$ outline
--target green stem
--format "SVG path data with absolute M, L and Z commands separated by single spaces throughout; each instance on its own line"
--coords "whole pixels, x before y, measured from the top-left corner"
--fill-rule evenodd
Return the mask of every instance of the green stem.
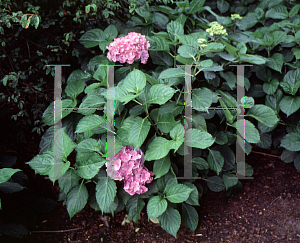
M 180 92 L 180 94 L 177 100 L 176 104 L 178 104 L 178 102 L 180 98 L 182 93 L 183 93 L 184 88 L 184 86 Z
M 130 65 L 129 63 L 130 69 L 131 72 L 132 70 L 131 63 Z
M 140 105 L 143 106 L 143 104 L 139 102 L 135 99 L 132 101 L 134 101 Z

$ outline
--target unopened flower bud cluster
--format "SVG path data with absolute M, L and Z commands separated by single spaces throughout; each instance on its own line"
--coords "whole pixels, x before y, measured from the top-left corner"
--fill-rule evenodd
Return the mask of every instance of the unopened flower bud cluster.
M 231 14 L 231 19 L 233 20 L 237 19 L 240 20 L 243 18 L 238 14 Z
M 207 40 L 203 38 L 199 38 L 201 39 L 198 39 L 198 44 L 199 44 L 201 48 L 203 48 L 207 46 Z
M 118 38 L 115 38 L 113 42 L 106 48 L 110 51 L 108 51 L 107 57 L 110 61 L 123 63 L 128 62 L 126 63 L 131 64 L 136 60 L 141 59 L 141 63 L 146 64 L 149 57 L 148 50 L 149 46 L 150 48 L 150 43 L 146 40 L 145 36 L 138 33 L 132 32 L 130 32 L 127 36 Z
M 143 165 L 144 161 L 144 155 L 140 148 L 133 150 L 133 147 L 130 145 L 128 145 L 123 148 L 113 157 L 107 158 L 106 166 L 107 168 L 107 175 L 113 179 L 118 181 L 124 180 L 124 190 L 131 195 L 138 194 L 142 194 L 148 191 L 148 189 L 144 184 L 149 183 L 153 180 L 154 173 L 150 171 Z
M 228 35 L 226 29 L 216 21 L 212 22 L 209 25 L 211 28 L 205 30 L 211 35 L 209 36 L 220 35 L 224 35 L 224 36 Z

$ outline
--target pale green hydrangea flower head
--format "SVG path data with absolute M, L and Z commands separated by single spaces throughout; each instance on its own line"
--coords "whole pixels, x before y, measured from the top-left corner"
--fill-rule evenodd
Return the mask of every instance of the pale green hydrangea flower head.
M 223 28 L 225 27 L 221 25 L 216 21 L 212 22 L 209 25 L 211 28 L 205 30 L 211 35 L 209 36 L 220 35 L 224 35 L 224 36 L 228 35 L 226 29 Z
M 234 21 L 236 19 L 240 20 L 244 17 L 242 17 L 238 14 L 231 14 L 231 19 Z

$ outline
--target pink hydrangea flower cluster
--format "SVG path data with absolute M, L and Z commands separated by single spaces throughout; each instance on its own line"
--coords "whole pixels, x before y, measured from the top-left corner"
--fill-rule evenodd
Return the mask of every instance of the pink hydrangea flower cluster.
M 154 173 L 150 171 L 144 166 L 144 155 L 140 148 L 133 150 L 133 147 L 130 145 L 128 145 L 123 148 L 113 157 L 108 157 L 106 164 L 107 170 L 107 175 L 113 179 L 120 181 L 124 179 L 124 190 L 131 195 L 138 194 L 142 194 L 148 191 L 148 189 L 144 184 L 149 183 L 153 180 Z
M 149 46 L 150 48 L 150 43 L 146 40 L 145 36 L 138 33 L 132 32 L 130 32 L 127 36 L 119 38 L 115 38 L 114 41 L 107 48 L 109 51 L 107 55 L 107 57 L 109 60 L 114 62 L 118 61 L 121 63 L 123 63 L 128 62 L 126 63 L 131 64 L 136 60 L 141 59 L 141 63 L 146 64 L 149 57 L 148 50 Z

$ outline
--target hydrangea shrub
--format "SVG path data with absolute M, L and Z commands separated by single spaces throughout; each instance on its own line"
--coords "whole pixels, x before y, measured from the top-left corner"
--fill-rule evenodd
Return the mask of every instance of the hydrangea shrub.
M 245 131 L 244 145 L 246 155 L 250 154 L 253 145 L 266 149 L 283 147 L 282 161 L 295 163 L 296 168 L 300 168 L 299 152 L 300 130 L 299 118 L 300 102 L 299 55 L 298 51 L 300 17 L 296 6 L 289 9 L 281 3 L 275 6 L 268 0 L 261 1 L 249 14 L 243 7 L 233 7 L 242 18 L 236 15 L 230 16 L 229 4 L 224 1 L 219 1 L 214 11 L 202 1 L 194 0 L 186 3 L 176 2 L 176 8 L 143 8 L 138 17 L 134 17 L 124 24 L 118 20 L 104 30 L 96 29 L 90 30 L 81 37 L 81 43 L 87 48 L 98 46 L 104 53 L 95 56 L 82 66 L 84 70 L 75 70 L 70 77 L 62 100 L 63 108 L 62 120 L 63 176 L 54 173 L 53 156 L 54 135 L 53 104 L 44 112 L 43 120 L 50 127 L 42 137 L 40 154 L 28 163 L 37 173 L 50 176 L 54 183 L 57 179 L 61 189 L 60 200 L 64 200 L 71 217 L 83 208 L 88 200 L 90 206 L 105 213 L 115 213 L 125 209 L 136 224 L 144 208 L 149 218 L 156 218 L 164 230 L 176 237 L 181 222 L 195 233 L 199 220 L 198 216 L 199 198 L 208 189 L 217 192 L 225 191 L 228 196 L 234 196 L 243 184 L 236 178 L 237 166 L 235 159 L 235 151 L 237 140 L 237 102 L 236 98 L 238 77 L 232 65 L 253 65 L 245 67 L 244 127 Z M 118 65 L 125 64 L 121 67 L 115 67 L 114 84 L 114 113 L 115 156 L 108 158 L 106 154 L 107 124 L 107 68 L 102 65 Z M 185 132 L 185 86 L 187 65 L 191 70 L 191 97 L 192 129 Z M 185 147 L 192 147 L 192 179 L 184 179 L 184 163 Z M 245 162 L 245 176 L 252 176 L 253 168 Z M 113 37 L 110 41 L 98 39 L 106 33 Z M 69 161 L 69 154 L 76 153 L 76 161 Z M 215 11 L 228 14 L 221 17 Z M 202 21 L 205 16 L 211 21 Z M 78 106 L 78 111 L 69 110 Z

